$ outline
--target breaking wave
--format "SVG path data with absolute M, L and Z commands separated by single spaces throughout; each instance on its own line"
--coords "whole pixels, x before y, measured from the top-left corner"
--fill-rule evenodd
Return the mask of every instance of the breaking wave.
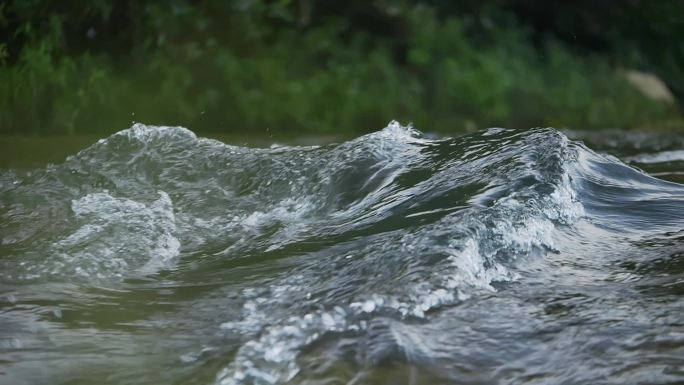
M 310 376 L 311 349 L 349 338 L 364 355 L 363 362 L 380 362 L 398 352 L 404 361 L 429 366 L 440 360 L 430 331 L 461 303 L 522 284 L 548 261 L 572 251 L 616 261 L 605 242 L 615 236 L 630 244 L 651 236 L 681 232 L 684 188 L 676 183 L 660 181 L 609 156 L 598 154 L 553 129 L 514 130 L 494 129 L 457 138 L 425 139 L 421 133 L 393 122 L 384 130 L 341 144 L 305 147 L 244 148 L 202 138 L 183 128 L 137 125 L 102 140 L 60 164 L 28 172 L 4 172 L 0 178 L 0 280 L 9 285 L 45 282 L 116 288 L 129 282 L 198 282 L 216 287 L 211 303 L 223 294 L 232 297 L 207 325 L 216 331 L 213 344 L 227 343 L 226 360 L 214 378 L 217 384 L 277 384 Z M 187 352 L 183 362 L 197 361 L 202 353 Z M 679 152 L 671 152 L 665 159 L 678 159 Z M 556 268 L 563 269 L 575 262 L 563 262 Z

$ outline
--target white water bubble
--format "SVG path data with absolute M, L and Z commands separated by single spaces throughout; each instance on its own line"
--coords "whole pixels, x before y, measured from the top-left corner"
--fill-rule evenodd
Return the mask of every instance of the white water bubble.
M 72 209 L 77 219 L 82 222 L 82 226 L 68 236 L 54 243 L 52 249 L 56 259 L 46 260 L 52 273 L 76 276 L 86 280 L 93 279 L 98 280 L 119 279 L 125 275 L 136 274 L 152 274 L 164 268 L 170 267 L 179 254 L 180 242 L 175 236 L 176 229 L 172 203 L 166 192 L 160 192 L 157 200 L 147 204 L 124 198 L 115 197 L 104 191 L 97 193 L 93 193 L 72 201 Z
M 368 300 L 364 302 L 361 307 L 361 310 L 366 313 L 370 313 L 374 311 L 376 307 L 376 303 L 371 300 Z

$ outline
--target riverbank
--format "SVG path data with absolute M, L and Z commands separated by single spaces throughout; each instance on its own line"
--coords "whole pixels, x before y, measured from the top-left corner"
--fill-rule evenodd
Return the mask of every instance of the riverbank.
M 251 2 L 247 5 L 174 2 L 174 6 L 106 4 L 109 14 L 94 6 L 56 8 L 38 1 L 36 6 L 17 1 L 0 10 L 9 23 L 4 27 L 13 38 L 0 46 L 0 134 L 26 134 L 49 135 L 72 134 L 106 136 L 139 121 L 149 124 L 191 127 L 200 132 L 270 135 L 277 132 L 287 136 L 343 134 L 356 135 L 372 131 L 394 119 L 439 132 L 462 132 L 495 126 L 518 128 L 558 127 L 651 129 L 651 122 L 674 122 L 682 130 L 682 114 L 674 95 L 665 101 L 652 99 L 636 86 L 660 69 L 629 58 L 643 52 L 637 50 L 617 55 L 622 40 L 608 44 L 615 49 L 596 50 L 564 38 L 558 31 L 542 35 L 523 14 L 503 8 L 483 6 L 475 13 L 433 2 L 397 2 L 394 6 L 350 4 L 334 6 L 314 1 L 304 1 L 315 7 L 309 19 L 301 19 L 301 9 L 293 2 Z M 676 72 L 659 71 L 664 87 L 677 83 Z M 644 8 L 654 7 L 659 15 L 663 6 L 642 4 Z M 659 28 L 668 28 L 667 20 L 658 20 Z M 679 59 L 673 56 L 663 63 L 677 63 Z M 650 47 L 668 40 L 649 41 Z

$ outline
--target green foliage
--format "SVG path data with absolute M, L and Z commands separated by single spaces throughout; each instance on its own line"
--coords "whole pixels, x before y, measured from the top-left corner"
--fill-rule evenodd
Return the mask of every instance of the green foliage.
M 24 22 L 15 26 L 12 40 L 0 46 L 0 133 L 107 133 L 127 127 L 133 120 L 153 124 L 182 125 L 201 131 L 262 132 L 272 131 L 325 133 L 362 132 L 380 128 L 391 119 L 414 122 L 421 129 L 451 131 L 495 125 L 502 126 L 640 127 L 678 118 L 677 109 L 648 100 L 628 85 L 602 56 L 580 56 L 551 39 L 540 48 L 531 44 L 528 31 L 513 21 L 491 24 L 479 37 L 473 35 L 466 19 L 453 16 L 439 17 L 433 7 L 403 3 L 393 4 L 392 19 L 406 30 L 402 36 L 381 35 L 353 25 L 350 19 L 331 15 L 322 22 L 306 24 L 306 15 L 289 1 L 263 1 L 146 3 L 132 6 L 137 15 L 128 26 L 127 38 L 116 37 L 122 26 L 111 27 L 118 12 L 109 1 L 96 1 L 84 7 L 79 3 L 42 15 L 31 11 L 43 9 L 49 1 L 14 1 L 8 8 L 13 18 Z M 102 34 L 103 48 L 83 37 L 75 40 L 70 25 L 96 25 L 80 31 L 84 35 Z M 0 23 L 8 18 L 8 10 L 0 7 Z

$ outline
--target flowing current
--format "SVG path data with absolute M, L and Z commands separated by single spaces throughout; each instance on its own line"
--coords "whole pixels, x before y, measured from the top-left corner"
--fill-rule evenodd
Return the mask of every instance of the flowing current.
M 678 183 L 684 168 L 684 147 L 623 158 L 594 151 L 553 129 L 514 130 L 492 129 L 456 138 L 430 139 L 394 122 L 381 131 L 339 144 L 305 147 L 276 146 L 266 149 L 239 147 L 200 137 L 183 128 L 135 125 L 68 157 L 64 163 L 34 170 L 0 170 L 0 384 L 506 384 L 672 384 L 684 382 L 684 186 Z M 652 176 L 640 168 L 670 165 Z

